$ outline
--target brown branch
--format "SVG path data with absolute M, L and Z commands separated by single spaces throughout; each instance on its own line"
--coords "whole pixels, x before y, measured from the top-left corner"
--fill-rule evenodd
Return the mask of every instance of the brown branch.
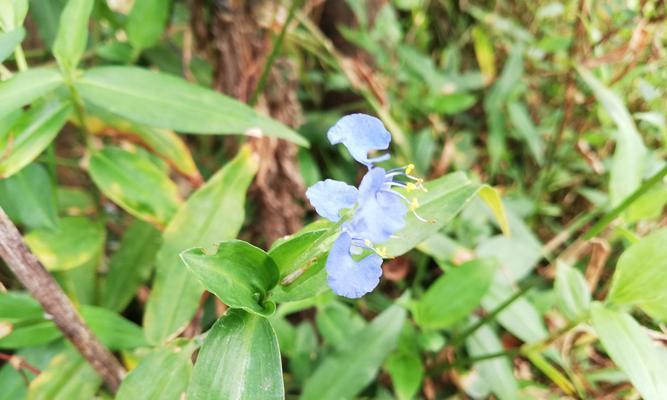
M 0 256 L 19 280 L 40 304 L 63 334 L 78 350 L 81 354 L 101 376 L 110 390 L 115 393 L 125 372 L 119 362 L 108 349 L 101 344 L 84 322 L 58 284 L 26 246 L 17 228 L 9 219 L 0 206 Z
M 16 355 L 10 354 L 0 353 L 0 360 L 6 361 L 11 366 L 18 371 L 22 369 L 26 369 L 35 375 L 39 375 L 41 372 L 39 369 L 33 366 L 29 363 L 22 357 Z

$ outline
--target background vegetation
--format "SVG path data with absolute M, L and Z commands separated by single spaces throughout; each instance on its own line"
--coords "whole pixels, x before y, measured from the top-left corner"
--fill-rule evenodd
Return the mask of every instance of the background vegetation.
M 0 205 L 18 227 L 29 248 L 60 285 L 88 325 L 128 373 L 122 381 L 117 399 L 239 398 L 372 399 L 525 398 L 667 399 L 667 330 L 667 182 L 666 12 L 665 1 L 603 1 L 295 0 L 291 1 L 177 0 L 0 0 Z M 380 287 L 358 301 L 338 297 L 325 287 L 323 267 L 327 249 L 327 225 L 318 221 L 304 196 L 307 187 L 327 177 L 357 184 L 363 172 L 344 149 L 329 145 L 325 132 L 338 118 L 354 111 L 378 116 L 392 134 L 393 165 L 415 164 L 417 174 L 432 182 L 423 212 L 439 222 L 434 225 L 410 224 L 399 240 L 391 240 Z M 104 379 L 81 356 L 9 268 L 0 264 L 0 399 L 82 399 L 114 397 L 113 373 Z M 213 262 L 205 253 L 187 253 L 188 269 L 178 256 L 182 251 L 240 238 L 261 248 L 228 241 Z M 258 265 L 268 266 L 250 277 L 242 274 Z M 221 279 L 210 268 L 232 272 Z

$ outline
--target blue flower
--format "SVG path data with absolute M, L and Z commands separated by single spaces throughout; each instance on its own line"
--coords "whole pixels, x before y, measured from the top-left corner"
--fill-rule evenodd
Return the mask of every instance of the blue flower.
M 333 126 L 328 131 L 327 136 L 331 144 L 335 145 L 341 143 L 348 149 L 354 159 L 370 168 L 373 166 L 373 163 L 383 161 L 389 159 L 391 155 L 387 154 L 373 158 L 368 158 L 368 152 L 376 150 L 384 150 L 388 149 L 391 139 L 391 135 L 385 128 L 382 122 L 378 118 L 363 114 L 351 114 L 342 118 Z
M 358 189 L 345 183 L 329 179 L 315 184 L 307 190 L 306 195 L 319 215 L 339 224 L 341 231 L 330 251 L 326 264 L 329 285 L 336 294 L 351 298 L 358 298 L 371 291 L 378 285 L 381 274 L 382 257 L 386 256 L 386 250 L 376 246 L 386 241 L 405 225 L 405 217 L 408 211 L 413 212 L 419 220 L 426 221 L 414 212 L 418 205 L 415 199 L 409 200 L 394 188 L 404 188 L 408 192 L 416 189 L 424 190 L 421 179 L 411 176 L 412 165 L 387 171 L 382 168 L 374 167 L 373 162 L 389 159 L 388 154 L 374 158 L 368 159 L 368 151 L 387 149 L 391 138 L 380 121 L 373 117 L 361 114 L 354 114 L 342 118 L 328 132 L 329 139 L 333 144 L 343 143 L 356 160 L 370 168 L 363 178 Z M 402 176 L 413 182 L 405 183 L 394 179 Z M 343 217 L 340 212 L 346 209 L 351 210 Z

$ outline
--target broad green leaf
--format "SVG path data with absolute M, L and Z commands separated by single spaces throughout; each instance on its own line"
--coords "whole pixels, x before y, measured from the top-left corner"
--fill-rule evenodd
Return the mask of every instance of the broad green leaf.
M 191 196 L 170 222 L 163 235 L 163 243 L 158 253 L 156 262 L 157 273 L 147 305 L 144 321 L 147 339 L 152 343 L 159 343 L 179 333 L 188 323 L 196 311 L 200 296 L 204 289 L 196 277 L 189 272 L 179 256 L 182 251 L 197 246 L 208 246 L 220 241 L 234 239 L 243 225 L 245 211 L 245 198 L 247 189 L 258 168 L 258 160 L 248 147 L 243 147 L 237 156 Z
M 420 326 L 431 329 L 441 329 L 448 328 L 467 317 L 480 303 L 482 298 L 490 287 L 495 271 L 494 263 L 482 259 L 478 259 L 463 264 L 448 271 L 429 287 L 422 297 L 414 306 L 415 319 Z
M 105 229 L 101 223 L 92 221 L 84 217 L 67 217 L 61 219 L 58 230 L 38 229 L 30 231 L 25 237 L 26 243 L 46 268 L 51 271 L 61 271 L 78 267 L 100 254 L 104 244 L 105 236 Z
M 418 353 L 410 352 L 398 352 L 391 355 L 387 361 L 386 367 L 391 377 L 394 390 L 399 400 L 408 400 L 414 398 L 421 384 L 424 374 L 424 368 Z
M 0 317 L 0 323 L 12 323 L 12 330 L 9 336 L 0 339 L 0 348 L 4 347 L 11 348 L 23 347 L 50 342 L 62 335 L 51 320 L 46 319 L 46 315 L 37 301 L 26 294 L 14 292 L 7 293 L 0 293 Z M 131 322 L 114 312 L 100 307 L 88 306 L 81 306 L 80 314 L 91 329 L 105 345 L 113 350 L 121 350 L 137 348 L 146 345 L 142 330 L 139 326 Z
M 436 232 L 443 228 L 478 193 L 480 186 L 470 181 L 463 173 L 459 172 L 447 175 L 425 184 L 428 192 L 420 192 L 414 195 L 420 205 L 416 211 L 424 218 L 435 222 L 431 223 L 420 222 L 414 215 L 410 214 L 405 218 L 406 227 L 395 234 L 396 238 L 392 238 L 382 245 L 387 247 L 389 256 L 395 257 L 403 254 L 410 250 Z
M 119 148 L 109 146 L 92 154 L 90 161 L 89 168 L 90 176 L 97 186 L 103 193 L 129 213 L 141 219 L 161 225 L 166 225 L 179 208 L 181 201 L 178 188 L 166 173 L 145 157 Z
M 35 68 L 18 73 L 8 80 L 0 82 L 0 117 L 31 103 L 35 100 L 43 96 L 57 88 L 63 83 L 63 79 L 61 75 L 56 69 L 50 68 Z
M 277 284 L 279 275 L 278 268 L 272 259 L 262 250 L 239 239 L 218 243 L 215 249 L 194 248 L 181 253 L 181 258 L 192 274 L 198 278 L 206 289 L 216 295 L 224 303 L 230 307 L 243 309 L 249 312 L 264 316 L 272 315 L 276 308 L 275 303 L 267 299 L 267 292 Z
M 278 302 L 296 301 L 311 297 L 328 290 L 326 283 L 326 275 L 323 270 L 329 248 L 337 236 L 334 232 L 330 232 L 326 230 L 319 229 L 312 231 L 300 232 L 285 240 L 274 245 L 269 252 L 269 256 L 274 260 L 280 272 L 280 282 L 288 284 L 279 285 L 271 292 L 271 299 Z M 292 280 L 298 276 L 298 280 Z
M 580 271 L 559 260 L 556 267 L 556 275 L 554 287 L 558 300 L 557 304 L 569 320 L 575 320 L 587 311 L 590 305 L 591 299 L 591 294 L 586 281 Z
M 7 324 L 9 330 L 7 335 L 0 337 L 0 349 L 19 349 L 42 345 L 49 343 L 61 337 L 61 333 L 51 321 L 39 320 L 26 320 L 11 324 L 11 323 L 0 322 L 2 325 Z
M 356 311 L 340 302 L 334 300 L 318 310 L 315 316 L 318 329 L 325 342 L 337 349 L 344 348 L 349 337 L 353 335 L 366 326 L 366 322 Z
M 500 400 L 514 400 L 520 398 L 518 384 L 515 378 L 512 370 L 512 366 L 509 359 L 504 357 L 497 357 L 487 360 L 476 362 L 474 366 L 489 387 Z M 474 357 L 497 353 L 504 351 L 502 344 L 492 329 L 488 326 L 484 325 L 475 331 L 466 341 L 466 348 L 471 357 Z
M 94 0 L 69 0 L 61 13 L 58 31 L 53 46 L 53 51 L 54 55 L 62 69 L 69 73 L 76 68 L 86 48 L 88 37 L 88 21 L 94 5 Z
M 0 400 L 10 400 L 25 399 L 27 394 L 27 389 L 25 379 L 26 378 L 30 381 L 35 377 L 29 373 L 22 375 L 12 366 L 8 362 L 0 368 L 0 388 L 3 388 L 0 392 Z M 22 358 L 32 365 L 40 370 L 45 370 L 51 359 L 63 350 L 64 346 L 62 342 L 58 342 L 49 345 L 24 349 L 17 351 L 16 355 Z
M 591 314 L 594 328 L 607 352 L 612 359 L 628 377 L 634 386 L 646 400 L 661 400 L 667 398 L 667 382 L 664 378 L 664 372 L 667 368 L 667 358 L 663 357 L 659 346 L 651 341 L 646 332 L 630 315 L 605 308 L 602 304 L 596 302 L 591 305 Z
M 0 33 L 0 64 L 11 55 L 16 47 L 22 42 L 25 36 L 25 30 L 22 26 L 11 31 L 4 33 Z
M 621 98 L 601 82 L 590 72 L 579 66 L 577 69 L 581 77 L 591 89 L 597 99 L 615 123 L 618 129 L 615 148 L 610 175 L 609 191 L 612 205 L 616 206 L 635 190 L 639 187 L 644 172 L 646 153 L 646 148 L 631 116 Z
M 109 135 L 124 138 L 128 137 L 140 141 L 153 152 L 166 161 L 178 171 L 196 182 L 201 182 L 201 177 L 190 152 L 183 139 L 174 132 L 170 130 L 155 128 L 131 122 L 93 105 L 86 105 L 86 125 L 89 132 L 105 136 Z
M 635 304 L 640 306 L 644 303 L 667 302 L 667 255 L 667 228 L 663 228 L 645 237 L 625 250 L 619 259 L 615 270 L 609 295 L 606 301 L 616 304 Z
M 0 128 L 0 178 L 5 178 L 14 174 L 33 161 L 53 140 L 66 122 L 71 112 L 69 103 L 56 100 L 36 105 L 16 119 L 12 125 L 5 129 Z M 2 84 L 0 84 L 0 96 L 2 92 Z
M 104 307 L 116 311 L 124 310 L 136 293 L 140 285 L 148 279 L 155 261 L 156 254 L 161 244 L 161 232 L 146 222 L 135 220 L 124 233 L 119 248 L 111 257 L 109 262 L 108 273 L 102 287 L 100 304 Z
M 15 222 L 32 229 L 39 228 L 55 229 L 58 225 L 58 218 L 56 206 L 56 191 L 50 176 L 46 169 L 38 164 L 31 164 L 11 177 L 0 181 L 0 205 Z
M 98 275 L 98 267 L 102 264 L 103 252 L 101 251 L 83 264 L 74 268 L 65 270 L 52 272 L 57 281 L 74 304 L 78 305 L 95 303 L 98 295 L 97 291 Z
M 27 400 L 89 400 L 93 398 L 101 383 L 101 379 L 95 371 L 82 357 L 76 350 L 70 348 L 61 353 L 53 358 L 45 370 L 43 370 L 37 378 L 30 383 Z
M 325 358 L 305 384 L 301 398 L 303 400 L 315 399 L 320 400 L 335 400 L 353 398 L 373 380 L 383 362 L 395 347 L 405 319 L 405 310 L 396 304 L 386 310 L 365 327 L 349 338 L 344 346 Z
M 126 29 L 129 41 L 135 49 L 142 49 L 151 47 L 158 42 L 167 22 L 171 5 L 171 1 L 167 0 L 135 0 L 133 6 L 126 23 Z
M 116 395 L 116 400 L 179 400 L 183 399 L 189 383 L 192 371 L 191 355 L 195 347 L 189 344 L 182 346 L 174 345 L 156 350 L 141 361 L 138 366 L 125 377 Z
M 61 214 L 74 216 L 79 215 L 89 215 L 94 214 L 97 208 L 96 202 L 90 192 L 83 188 L 75 187 L 59 186 L 57 189 L 57 204 L 59 213 Z
M 207 336 L 197 358 L 192 376 L 192 381 L 187 392 L 187 399 L 192 400 L 207 400 L 216 399 L 225 400 L 284 399 L 284 391 L 281 360 L 276 336 L 268 320 L 262 317 L 237 309 L 231 309 L 213 325 Z
M 103 344 L 112 350 L 126 350 L 146 346 L 144 335 L 142 329 L 136 324 L 126 319 L 114 312 L 100 307 L 86 306 L 82 306 L 80 311 L 82 316 L 86 323 L 100 340 Z
M 294 332 L 294 346 L 289 356 L 289 367 L 291 372 L 300 384 L 307 380 L 314 370 L 318 345 L 318 339 L 312 324 L 305 320 L 298 325 Z
M 120 116 L 147 125 L 190 133 L 209 134 L 238 134 L 271 136 L 286 139 L 303 146 L 307 146 L 307 141 L 290 129 L 278 122 L 263 116 L 243 103 L 206 88 L 192 84 L 178 77 L 134 67 L 99 67 L 88 70 L 75 85 L 86 101 Z M 116 101 L 121 97 L 124 101 Z

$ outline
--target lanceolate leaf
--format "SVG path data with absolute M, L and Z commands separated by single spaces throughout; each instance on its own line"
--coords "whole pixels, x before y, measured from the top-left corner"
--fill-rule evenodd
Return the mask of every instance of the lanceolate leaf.
M 130 372 L 124 379 L 116 396 L 116 400 L 178 400 L 183 399 L 189 383 L 192 371 L 191 355 L 195 347 L 189 343 L 178 343 L 157 350 L 142 360 L 137 367 Z
M 163 244 L 158 253 L 156 264 L 157 273 L 148 302 L 144 322 L 147 337 L 150 343 L 158 343 L 167 339 L 181 331 L 187 324 L 195 313 L 203 287 L 196 277 L 188 271 L 179 256 L 182 251 L 197 246 L 209 246 L 221 240 L 228 240 L 236 237 L 244 221 L 244 207 L 246 191 L 258 167 L 256 158 L 247 147 L 244 147 L 236 158 L 224 167 L 203 186 L 191 196 L 170 222 L 164 233 Z
M 187 393 L 188 400 L 249 400 L 258 399 L 273 400 L 284 399 L 284 389 L 280 353 L 276 336 L 267 319 L 238 309 L 232 309 L 224 316 L 218 320 L 208 333 L 203 346 L 199 353 L 193 372 L 192 381 Z
M 171 0 L 135 0 L 134 4 L 128 18 L 126 28 L 129 41 L 135 48 L 141 49 L 150 47 L 157 43 L 165 27 L 169 14 L 171 4 Z
M 645 146 L 632 118 L 625 105 L 618 95 L 608 88 L 586 69 L 579 67 L 578 71 L 581 77 L 591 89 L 598 100 L 615 123 L 618 129 L 616 139 L 617 141 L 611 169 L 609 189 L 612 205 L 617 205 L 626 197 L 639 187 L 643 175 L 646 150 Z
M 98 67 L 87 71 L 75 85 L 86 101 L 116 114 L 134 121 L 155 127 L 171 129 L 188 133 L 211 134 L 238 134 L 271 136 L 286 139 L 305 146 L 307 141 L 290 129 L 278 122 L 261 115 L 243 103 L 206 88 L 192 84 L 182 79 L 169 75 L 134 67 Z
M 97 390 L 101 383 L 101 378 L 79 353 L 74 348 L 69 348 L 53 358 L 45 370 L 43 370 L 37 378 L 31 382 L 28 392 L 28 398 L 32 400 L 88 400 L 94 397 Z
M 347 339 L 346 344 L 339 350 L 327 357 L 320 365 L 304 386 L 301 400 L 329 400 L 350 399 L 355 397 L 361 390 L 373 380 L 383 362 L 395 347 L 405 318 L 405 310 L 399 305 L 393 305 L 373 320 L 373 322 Z
M 219 243 L 216 249 L 211 251 L 201 248 L 194 248 L 181 253 L 181 257 L 189 269 L 201 282 L 207 289 L 218 297 L 227 305 L 233 308 L 241 308 L 249 312 L 264 316 L 272 314 L 275 310 L 275 303 L 266 299 L 268 291 L 276 285 L 278 280 L 278 269 L 272 259 L 262 250 L 246 242 L 238 240 L 234 240 Z
M 94 5 L 94 0 L 68 0 L 67 4 L 61 14 L 57 35 L 54 42 L 53 49 L 53 53 L 62 69 L 69 72 L 76 68 L 85 50 L 88 37 L 88 21 Z
M 99 151 L 95 152 L 90 159 L 89 172 L 91 177 L 101 191 L 128 212 L 139 218 L 162 225 L 166 224 L 178 209 L 181 203 L 178 188 L 174 182 L 170 180 L 166 173 L 145 157 L 116 147 L 107 147 Z
M 628 314 L 608 309 L 599 303 L 593 303 L 591 310 L 593 325 L 604 347 L 614 362 L 625 372 L 632 383 L 646 400 L 659 400 L 667 398 L 667 382 L 664 378 L 664 373 L 667 368 L 667 359 L 660 348 L 650 340 L 645 330 Z
M 104 227 L 101 223 L 92 221 L 84 217 L 69 217 L 61 219 L 58 230 L 38 229 L 29 232 L 24 238 L 30 248 L 47 269 L 52 271 L 61 270 L 66 270 L 78 267 L 100 254 L 104 243 L 105 235 Z
M 20 27 L 5 33 L 0 33 L 0 63 L 10 56 L 14 50 L 22 41 L 25 36 L 25 32 L 24 28 Z
M 34 160 L 53 140 L 64 125 L 72 110 L 69 103 L 56 100 L 34 106 L 28 111 L 24 113 L 6 130 L 0 130 L 0 178 L 5 178 L 12 175 Z
M 58 219 L 56 205 L 56 192 L 50 176 L 45 168 L 37 163 L 33 163 L 8 179 L 0 180 L 0 205 L 15 222 L 32 229 L 39 228 L 55 229 L 58 225 Z
M 430 328 L 448 328 L 465 318 L 480 304 L 482 298 L 489 288 L 495 273 L 494 263 L 487 260 L 474 260 L 448 271 L 433 284 L 429 288 L 424 295 L 417 303 L 415 307 L 415 318 L 420 326 Z

